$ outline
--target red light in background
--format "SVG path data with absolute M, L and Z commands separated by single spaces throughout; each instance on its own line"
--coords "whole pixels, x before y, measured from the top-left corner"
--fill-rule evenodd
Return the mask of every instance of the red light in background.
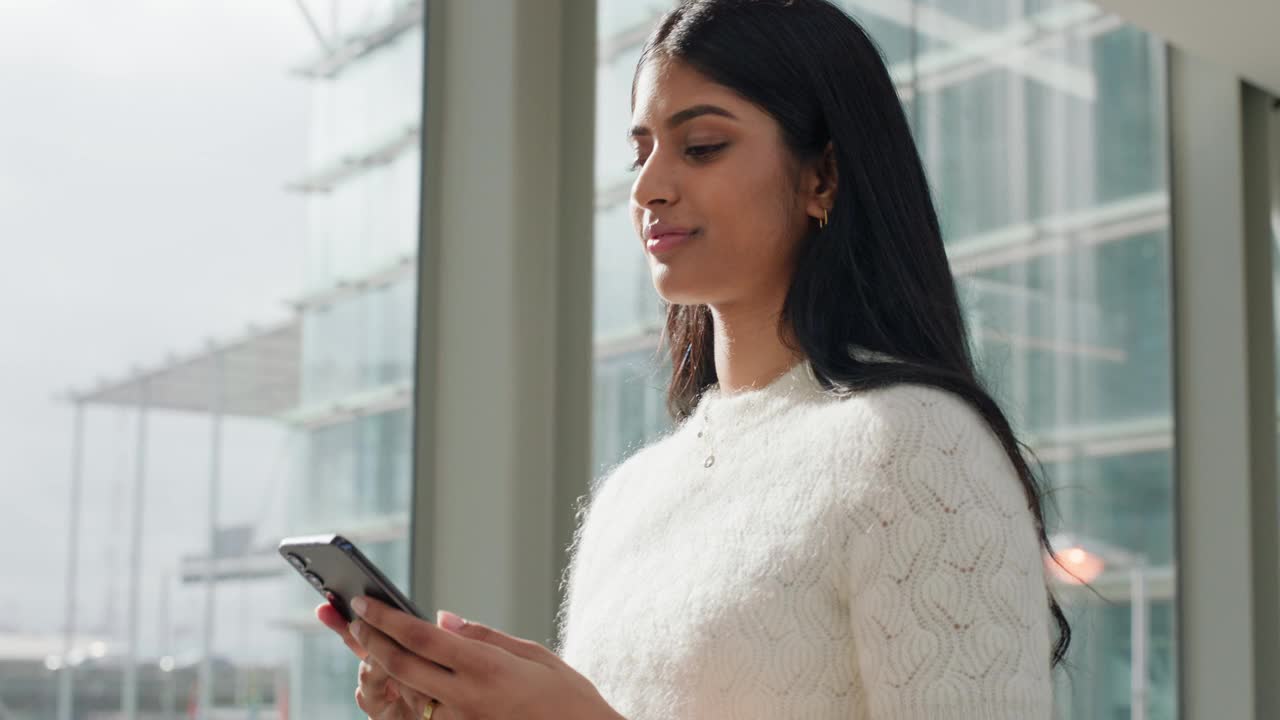
M 1068 547 L 1055 553 L 1056 562 L 1052 559 L 1046 559 L 1046 566 L 1053 577 L 1062 582 L 1070 584 L 1090 583 L 1099 576 L 1105 567 L 1105 562 L 1099 557 L 1079 547 Z

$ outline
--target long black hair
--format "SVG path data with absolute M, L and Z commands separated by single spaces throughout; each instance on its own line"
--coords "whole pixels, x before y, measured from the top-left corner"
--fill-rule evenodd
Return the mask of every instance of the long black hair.
M 903 383 L 923 384 L 949 391 L 971 403 L 998 436 L 1024 488 L 1041 545 L 1053 556 L 1046 532 L 1038 482 L 1022 452 L 1033 455 L 1015 436 L 1010 423 L 979 377 L 927 179 L 897 92 L 877 47 L 858 23 L 826 0 L 688 0 L 666 14 L 647 41 L 636 68 L 636 79 L 647 61 L 676 59 L 762 108 L 776 120 L 793 155 L 801 162 L 819 162 L 829 144 L 833 147 L 838 181 L 828 224 L 802 241 L 780 319 L 826 390 L 842 395 Z M 673 369 L 667 393 L 667 408 L 676 421 L 687 418 L 716 376 L 711 315 L 708 306 L 670 304 L 664 329 Z M 1050 590 L 1048 607 L 1060 631 L 1050 657 L 1053 667 L 1063 661 L 1072 633 L 1061 606 Z M 891 360 L 865 354 L 850 353 L 851 346 L 888 356 Z

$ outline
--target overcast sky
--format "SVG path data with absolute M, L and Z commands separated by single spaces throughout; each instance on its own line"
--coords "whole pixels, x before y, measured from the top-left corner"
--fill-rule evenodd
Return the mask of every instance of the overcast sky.
M 72 412 L 55 394 L 162 360 L 166 353 L 195 351 L 208 339 L 240 334 L 247 323 L 283 319 L 285 301 L 300 288 L 305 227 L 303 202 L 281 188 L 305 169 L 309 102 L 308 82 L 287 73 L 289 67 L 314 55 L 316 46 L 292 0 L 0 0 L 0 288 L 0 563 L 0 632 L 56 633 L 63 620 Z M 135 413 L 97 408 L 88 415 L 79 624 L 122 634 L 134 465 Z M 159 633 L 154 614 L 163 572 L 172 570 L 179 555 L 203 548 L 209 429 L 207 418 L 158 413 L 151 420 L 146 527 L 143 644 L 154 648 Z M 271 427 L 232 422 L 227 428 L 225 522 L 257 522 L 281 514 L 280 481 L 291 451 L 286 435 Z M 174 624 L 194 642 L 190 618 L 199 616 L 199 591 L 178 589 L 173 597 Z M 220 646 L 253 641 L 256 620 L 220 633 Z M 257 603 L 255 591 L 226 590 L 224 603 Z M 219 614 L 235 618 L 240 608 L 227 606 Z M 253 617 L 278 615 L 262 609 Z

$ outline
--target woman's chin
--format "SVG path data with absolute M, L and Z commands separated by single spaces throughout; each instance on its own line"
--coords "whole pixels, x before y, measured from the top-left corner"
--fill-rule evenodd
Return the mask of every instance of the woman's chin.
M 678 277 L 683 274 L 672 272 L 671 268 L 660 266 L 652 268 L 652 278 L 654 287 L 657 293 L 666 303 L 674 305 L 692 305 L 705 304 L 707 300 L 705 284 Z

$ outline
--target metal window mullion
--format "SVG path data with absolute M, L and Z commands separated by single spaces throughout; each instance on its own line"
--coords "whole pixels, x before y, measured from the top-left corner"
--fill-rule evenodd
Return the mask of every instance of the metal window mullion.
M 1186 718 L 1280 718 L 1280 698 L 1272 676 L 1280 644 L 1277 630 L 1275 364 L 1270 247 L 1258 221 L 1258 200 L 1266 191 L 1265 135 L 1258 132 L 1259 97 L 1232 74 L 1172 47 L 1168 67 L 1173 244 L 1176 497 L 1178 553 L 1178 616 L 1180 716 Z
M 426 7 L 422 185 L 415 405 L 413 513 L 411 519 L 411 593 L 427 609 L 444 607 L 515 634 L 540 641 L 550 639 L 559 593 L 557 581 L 574 520 L 570 499 L 586 488 L 590 469 L 592 154 L 594 115 L 595 18 L 594 3 L 433 0 Z

